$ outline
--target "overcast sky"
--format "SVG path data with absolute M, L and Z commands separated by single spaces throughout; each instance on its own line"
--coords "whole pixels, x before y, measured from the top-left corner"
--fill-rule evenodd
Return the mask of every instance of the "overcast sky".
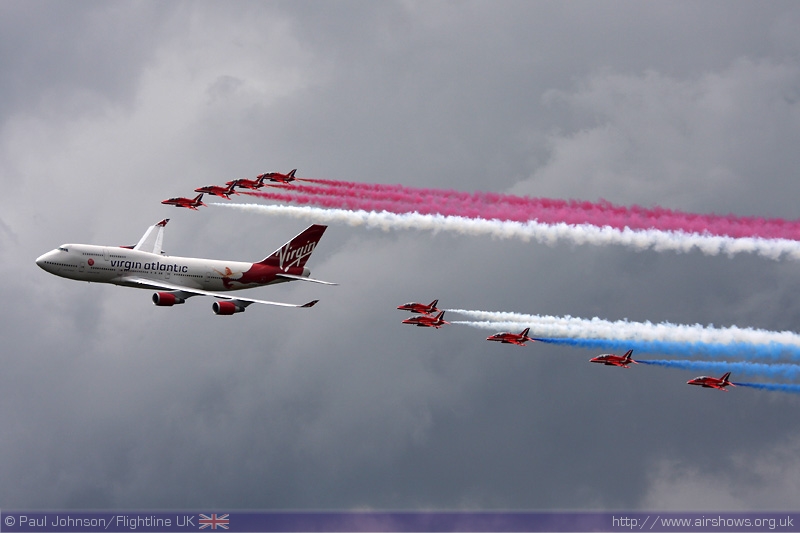
M 696 373 L 640 365 L 627 370 L 587 364 L 594 351 L 533 343 L 524 348 L 484 342 L 487 332 L 456 325 L 435 331 L 402 325 L 399 303 L 439 299 L 441 307 L 800 331 L 800 263 L 743 256 L 732 258 L 559 244 L 554 246 L 488 238 L 331 225 L 308 264 L 314 277 L 340 283 L 336 288 L 300 282 L 248 291 L 249 297 L 298 303 L 320 298 L 313 310 L 252 306 L 234 317 L 213 316 L 210 299 L 196 298 L 174 308 L 154 308 L 148 291 L 76 282 L 37 269 L 34 258 L 64 242 L 134 245 L 149 225 L 170 216 L 163 247 L 173 255 L 254 261 L 261 259 L 308 225 L 303 221 L 210 207 L 197 212 L 162 206 L 162 198 L 190 195 L 194 187 L 298 167 L 297 176 L 669 207 L 693 212 L 797 218 L 800 193 L 800 5 L 794 2 L 44 2 L 0 1 L 0 254 L 5 274 L 0 282 L 0 424 L 0 502 L 4 508 L 507 509 L 796 509 L 800 496 L 800 396 L 740 388 L 726 394 L 685 385 Z

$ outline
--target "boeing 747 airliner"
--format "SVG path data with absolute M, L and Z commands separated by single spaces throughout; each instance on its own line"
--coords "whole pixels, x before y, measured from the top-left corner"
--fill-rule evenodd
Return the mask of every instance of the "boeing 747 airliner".
M 297 280 L 307 281 L 330 285 L 336 284 L 310 278 L 310 271 L 304 266 L 326 229 L 324 225 L 312 225 L 264 259 L 255 263 L 168 256 L 162 252 L 163 232 L 169 218 L 150 227 L 135 246 L 121 247 L 78 244 L 64 244 L 36 259 L 37 265 L 49 273 L 74 280 L 112 284 L 131 287 L 156 290 L 151 299 L 156 306 L 170 306 L 183 303 L 190 297 L 198 295 L 210 296 L 220 299 L 212 304 L 212 310 L 219 315 L 229 315 L 244 311 L 247 306 L 254 303 L 291 307 L 312 307 L 318 300 L 299 305 L 230 296 L 225 292 Z

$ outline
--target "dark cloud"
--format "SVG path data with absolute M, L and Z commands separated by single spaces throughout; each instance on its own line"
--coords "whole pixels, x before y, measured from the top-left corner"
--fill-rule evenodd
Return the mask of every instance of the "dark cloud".
M 234 317 L 216 317 L 201 297 L 170 309 L 152 307 L 149 292 L 58 279 L 37 269 L 34 258 L 65 241 L 133 245 L 149 224 L 170 216 L 164 247 L 172 255 L 259 260 L 304 228 L 305 222 L 210 207 L 197 213 L 172 211 L 157 202 L 207 184 L 297 167 L 301 176 L 465 190 L 480 190 L 664 206 L 692 211 L 795 218 L 800 43 L 789 22 L 800 16 L 794 3 L 484 3 L 376 2 L 304 3 L 126 3 L 32 4 L 8 1 L 2 8 L 0 50 L 4 65 L 0 170 L 3 186 L 0 256 L 7 272 L 0 289 L 3 340 L 0 411 L 5 437 L 0 444 L 0 496 L 6 508 L 173 508 L 206 506 L 248 508 L 631 508 L 764 509 L 797 501 L 796 396 L 739 389 L 726 394 L 686 387 L 684 371 L 637 367 L 621 370 L 589 365 L 590 351 L 537 344 L 522 348 L 485 343 L 486 331 L 456 325 L 436 332 L 402 325 L 398 303 L 439 299 L 444 307 L 795 330 L 799 318 L 797 264 L 742 255 L 732 258 L 520 241 L 331 225 L 309 264 L 315 277 L 341 283 L 337 288 L 297 283 L 252 291 L 252 297 L 294 302 L 322 299 L 314 310 L 255 308 Z
M 167 18 L 167 4 L 129 4 L 82 1 L 79 6 L 54 3 L 7 2 L 0 9 L 0 57 L 6 74 L 0 82 L 0 93 L 4 95 L 0 108 L 0 119 L 4 122 L 11 116 L 32 112 L 60 120 L 79 114 L 95 114 L 99 108 L 119 104 L 131 104 L 136 94 L 139 76 L 146 62 L 152 59 L 153 50 L 161 38 L 161 20 Z

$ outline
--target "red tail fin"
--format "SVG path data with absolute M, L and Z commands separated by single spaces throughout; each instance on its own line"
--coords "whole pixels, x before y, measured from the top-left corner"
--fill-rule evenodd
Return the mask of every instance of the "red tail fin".
M 302 269 L 321 238 L 327 226 L 321 225 L 312 225 L 275 251 L 269 256 L 261 261 L 260 264 L 278 267 L 285 272 L 292 268 L 298 267 Z

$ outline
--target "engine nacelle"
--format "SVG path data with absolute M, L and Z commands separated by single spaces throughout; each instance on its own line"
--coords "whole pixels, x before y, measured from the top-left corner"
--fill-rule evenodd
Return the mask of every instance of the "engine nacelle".
M 245 311 L 245 307 L 231 301 L 215 301 L 212 305 L 213 312 L 217 315 L 231 315 L 235 313 L 243 312 Z
M 185 299 L 181 298 L 170 292 L 158 292 L 153 294 L 152 299 L 153 303 L 157 306 L 172 306 L 176 304 L 183 304 L 185 301 Z

